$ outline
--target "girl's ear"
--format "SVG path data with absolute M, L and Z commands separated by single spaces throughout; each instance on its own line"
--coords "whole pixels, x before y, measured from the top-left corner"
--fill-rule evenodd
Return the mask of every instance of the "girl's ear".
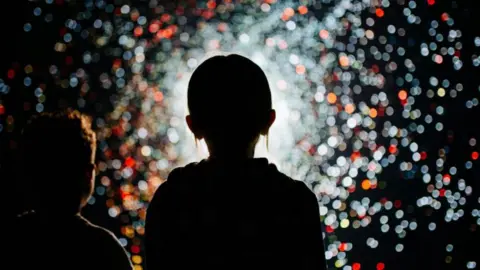
M 200 140 L 203 139 L 203 134 L 202 132 L 194 122 L 192 119 L 191 115 L 187 115 L 186 117 L 186 121 L 189 128 L 194 135 L 196 139 Z
M 261 134 L 262 135 L 268 135 L 268 132 L 270 128 L 275 121 L 276 117 L 276 113 L 274 109 L 270 110 L 269 115 L 268 122 L 267 122 L 265 127 L 262 129 Z

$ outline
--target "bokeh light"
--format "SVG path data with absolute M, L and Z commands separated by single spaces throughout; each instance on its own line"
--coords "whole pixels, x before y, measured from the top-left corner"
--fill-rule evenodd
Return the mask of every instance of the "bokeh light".
M 187 84 L 193 70 L 208 57 L 218 54 L 237 53 L 248 57 L 261 66 L 268 77 L 278 118 L 269 135 L 268 152 L 264 137 L 257 146 L 257 156 L 266 156 L 289 176 L 305 181 L 319 198 L 320 215 L 325 228 L 326 257 L 330 266 L 343 269 L 362 269 L 363 262 L 350 259 L 355 250 L 386 248 L 392 253 L 401 253 L 408 247 L 401 241 L 420 226 L 417 212 L 426 213 L 427 222 L 422 222 L 423 229 L 435 231 L 439 222 L 454 222 L 466 215 L 474 216 L 480 226 L 479 198 L 473 196 L 472 179 L 464 178 L 465 172 L 478 166 L 479 152 L 475 137 L 462 142 L 471 148 L 463 160 L 449 161 L 450 145 L 432 148 L 425 138 L 446 135 L 447 141 L 454 140 L 454 134 L 445 128 L 449 101 L 462 98 L 464 108 L 473 109 L 478 106 L 478 94 L 465 96 L 463 82 L 453 75 L 428 73 L 419 64 L 439 65 L 452 72 L 461 70 L 465 65 L 480 66 L 480 56 L 472 55 L 470 63 L 464 63 L 462 31 L 455 27 L 455 18 L 442 11 L 438 17 L 421 18 L 415 13 L 421 1 L 362 1 L 358 0 L 286 1 L 271 0 L 257 1 L 209 1 L 169 6 L 153 0 L 132 5 L 125 1 L 84 1 L 74 14 L 64 21 L 52 48 L 58 55 L 48 67 L 48 75 L 55 87 L 68 91 L 78 90 L 75 107 L 82 109 L 104 106 L 94 95 L 99 88 L 111 94 L 106 102 L 111 103 L 111 110 L 95 119 L 102 157 L 98 165 L 98 182 L 90 205 L 105 204 L 105 214 L 121 221 L 121 242 L 131 254 L 133 262 L 139 270 L 144 263 L 142 243 L 146 208 L 156 188 L 164 181 L 172 169 L 207 156 L 206 146 L 202 141 L 198 146 L 185 124 Z M 46 82 L 36 80 L 34 65 L 11 68 L 0 82 L 0 94 L 9 94 L 9 81 L 21 76 L 24 87 L 38 100 L 31 108 L 42 113 L 48 94 Z M 27 35 L 36 28 L 45 27 L 56 17 L 48 12 L 48 5 L 75 5 L 67 1 L 47 1 L 32 5 L 32 18 L 23 28 Z M 394 235 L 395 239 L 383 246 L 379 236 L 366 234 L 362 241 L 353 237 L 374 226 L 380 235 Z M 400 186 L 419 187 L 421 191 L 402 196 L 393 189 Z M 0 124 L 0 133 L 13 129 L 14 118 L 7 117 Z M 411 30 L 421 28 L 426 37 L 421 41 L 409 36 Z M 390 269 L 381 258 L 375 258 L 376 269 Z M 433 211 L 444 213 L 441 221 L 428 219 Z M 468 269 L 475 269 L 477 261 L 464 262 Z M 467 41 L 480 48 L 480 37 Z M 421 6 L 436 7 L 436 1 L 429 0 Z M 108 64 L 95 71 L 92 67 L 101 62 Z M 0 117 L 9 110 L 0 103 Z M 392 12 L 403 17 L 387 21 Z M 456 249 L 452 244 L 447 244 L 445 253 Z M 242 93 L 232 93 L 232 98 L 242 98 Z M 453 258 L 446 253 L 448 264 Z M 36 25 L 33 17 L 41 18 Z

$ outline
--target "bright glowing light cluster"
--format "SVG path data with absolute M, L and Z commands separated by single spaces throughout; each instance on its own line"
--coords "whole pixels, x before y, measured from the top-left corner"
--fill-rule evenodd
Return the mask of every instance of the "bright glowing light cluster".
M 417 43 L 408 31 L 426 23 L 416 14 L 416 1 L 325 0 L 319 1 L 224 1 L 219 4 L 212 0 L 192 6 L 163 7 L 155 0 L 141 6 L 122 4 L 112 5 L 102 1 L 86 1 L 83 11 L 66 21 L 62 36 L 53 47 L 59 54 L 67 52 L 74 42 L 91 42 L 82 52 L 83 63 L 67 77 L 60 77 L 59 64 L 53 63 L 49 70 L 63 88 L 79 88 L 81 93 L 77 102 L 79 109 L 96 100 L 87 100 L 84 95 L 91 87 L 86 67 L 102 61 L 111 61 L 111 68 L 102 72 L 98 77 L 101 87 L 116 90 L 116 96 L 111 98 L 115 109 L 106 116 L 96 119 L 100 141 L 99 146 L 107 159 L 99 163 L 99 185 L 90 203 L 95 205 L 95 198 L 105 197 L 109 215 L 122 220 L 122 242 L 132 254 L 132 261 L 140 268 L 142 264 L 141 240 L 144 232 L 145 209 L 153 193 L 173 168 L 205 157 L 207 153 L 204 143 L 197 147 L 185 124 L 187 84 L 193 70 L 205 59 L 216 54 L 237 53 L 248 57 L 261 66 L 269 78 L 277 120 L 269 134 L 269 152 L 263 139 L 257 147 L 257 156 L 266 156 L 288 175 L 306 182 L 319 197 L 320 215 L 325 226 L 326 257 L 331 265 L 347 270 L 360 269 L 361 263 L 349 260 L 349 254 L 357 248 L 376 248 L 381 244 L 375 235 L 366 236 L 363 243 L 353 243 L 352 230 L 369 226 L 376 221 L 382 233 L 394 233 L 401 239 L 420 225 L 409 215 L 412 211 L 401 200 L 385 197 L 390 184 L 413 185 L 409 181 L 417 181 L 423 185 L 421 195 L 413 199 L 417 208 L 445 209 L 445 222 L 455 221 L 465 215 L 475 216 L 480 226 L 479 199 L 471 199 L 472 187 L 470 181 L 457 175 L 478 165 L 478 146 L 475 138 L 468 138 L 469 156 L 453 165 L 447 164 L 448 146 L 433 150 L 416 139 L 444 132 L 445 104 L 451 99 L 460 98 L 464 89 L 462 82 L 452 77 L 437 77 L 433 74 L 426 80 L 419 80 L 419 63 L 411 54 L 421 55 L 421 60 L 432 65 L 450 64 L 452 70 L 460 70 L 466 64 L 460 60 L 462 31 L 455 28 L 454 19 L 446 12 L 428 22 L 427 40 Z M 42 86 L 37 86 L 34 91 L 39 100 L 35 110 L 42 111 L 44 98 Z M 388 12 L 401 14 L 404 18 L 394 22 L 386 21 Z M 478 106 L 478 95 L 465 101 L 468 109 Z M 403 252 L 403 243 L 395 243 L 390 252 Z M 464 207 L 469 203 L 478 204 L 471 214 L 464 211 Z M 472 55 L 472 66 L 480 67 L 480 56 Z M 32 83 L 26 66 L 25 86 L 30 87 Z M 466 268 L 475 269 L 476 261 L 467 261 Z M 36 7 L 33 16 L 42 16 L 42 8 Z M 27 32 L 37 26 L 27 23 L 23 29 Z M 427 228 L 433 232 L 438 224 L 430 222 Z M 380 258 L 376 269 L 383 269 L 385 265 Z M 480 48 L 480 37 L 476 37 L 473 43 Z M 244 98 L 241 93 L 233 93 L 232 98 Z M 1 81 L 0 94 L 8 87 Z M 387 174 L 383 172 L 391 166 L 393 172 Z M 435 0 L 429 0 L 427 4 L 433 7 Z M 0 103 L 0 115 L 5 110 Z M 47 13 L 44 20 L 52 20 Z

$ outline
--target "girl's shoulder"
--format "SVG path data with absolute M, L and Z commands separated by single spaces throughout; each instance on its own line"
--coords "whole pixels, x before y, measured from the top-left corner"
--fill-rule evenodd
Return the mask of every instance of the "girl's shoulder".
M 257 159 L 253 165 L 248 168 L 252 173 L 247 173 L 255 186 L 268 186 L 268 189 L 289 193 L 297 193 L 304 194 L 311 191 L 303 181 L 296 180 L 279 171 L 276 165 L 267 161 L 266 159 Z M 206 160 L 201 160 L 203 161 L 190 163 L 185 166 L 176 168 L 172 170 L 167 179 L 159 188 L 173 192 L 184 190 L 187 191 L 199 185 L 205 184 L 201 181 L 198 181 L 205 178 L 203 176 L 212 174 L 212 167 L 214 171 L 216 166 Z M 237 171 L 237 175 L 233 175 L 232 177 L 236 177 L 246 172 Z M 243 178 L 241 179 L 246 181 L 249 179 Z
M 269 164 L 271 179 L 276 182 L 274 183 L 280 186 L 288 193 L 295 193 L 300 196 L 307 194 L 312 192 L 308 187 L 306 183 L 302 181 L 294 179 L 279 171 L 275 165 L 273 164 Z
M 172 192 L 179 189 L 179 188 L 184 187 L 192 181 L 194 175 L 198 174 L 201 164 L 202 166 L 203 161 L 199 162 L 194 162 L 190 163 L 185 166 L 176 168 L 172 170 L 169 174 L 167 178 L 156 190 L 155 194 L 160 193 L 167 193 Z

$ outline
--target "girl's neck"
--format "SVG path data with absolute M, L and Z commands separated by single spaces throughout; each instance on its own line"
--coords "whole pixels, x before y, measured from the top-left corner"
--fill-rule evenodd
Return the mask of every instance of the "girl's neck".
M 254 148 L 252 147 L 247 148 L 249 149 L 241 150 L 234 150 L 234 148 L 226 149 L 222 147 L 221 148 L 209 147 L 210 158 L 219 159 L 234 159 L 238 160 L 245 159 L 250 159 L 254 158 Z
M 258 135 L 254 140 L 247 144 L 235 143 L 235 140 L 228 142 L 213 143 L 212 141 L 206 140 L 206 143 L 208 147 L 210 158 L 221 159 L 236 159 L 234 160 L 250 159 L 254 158 L 255 148 L 256 144 L 258 141 Z

